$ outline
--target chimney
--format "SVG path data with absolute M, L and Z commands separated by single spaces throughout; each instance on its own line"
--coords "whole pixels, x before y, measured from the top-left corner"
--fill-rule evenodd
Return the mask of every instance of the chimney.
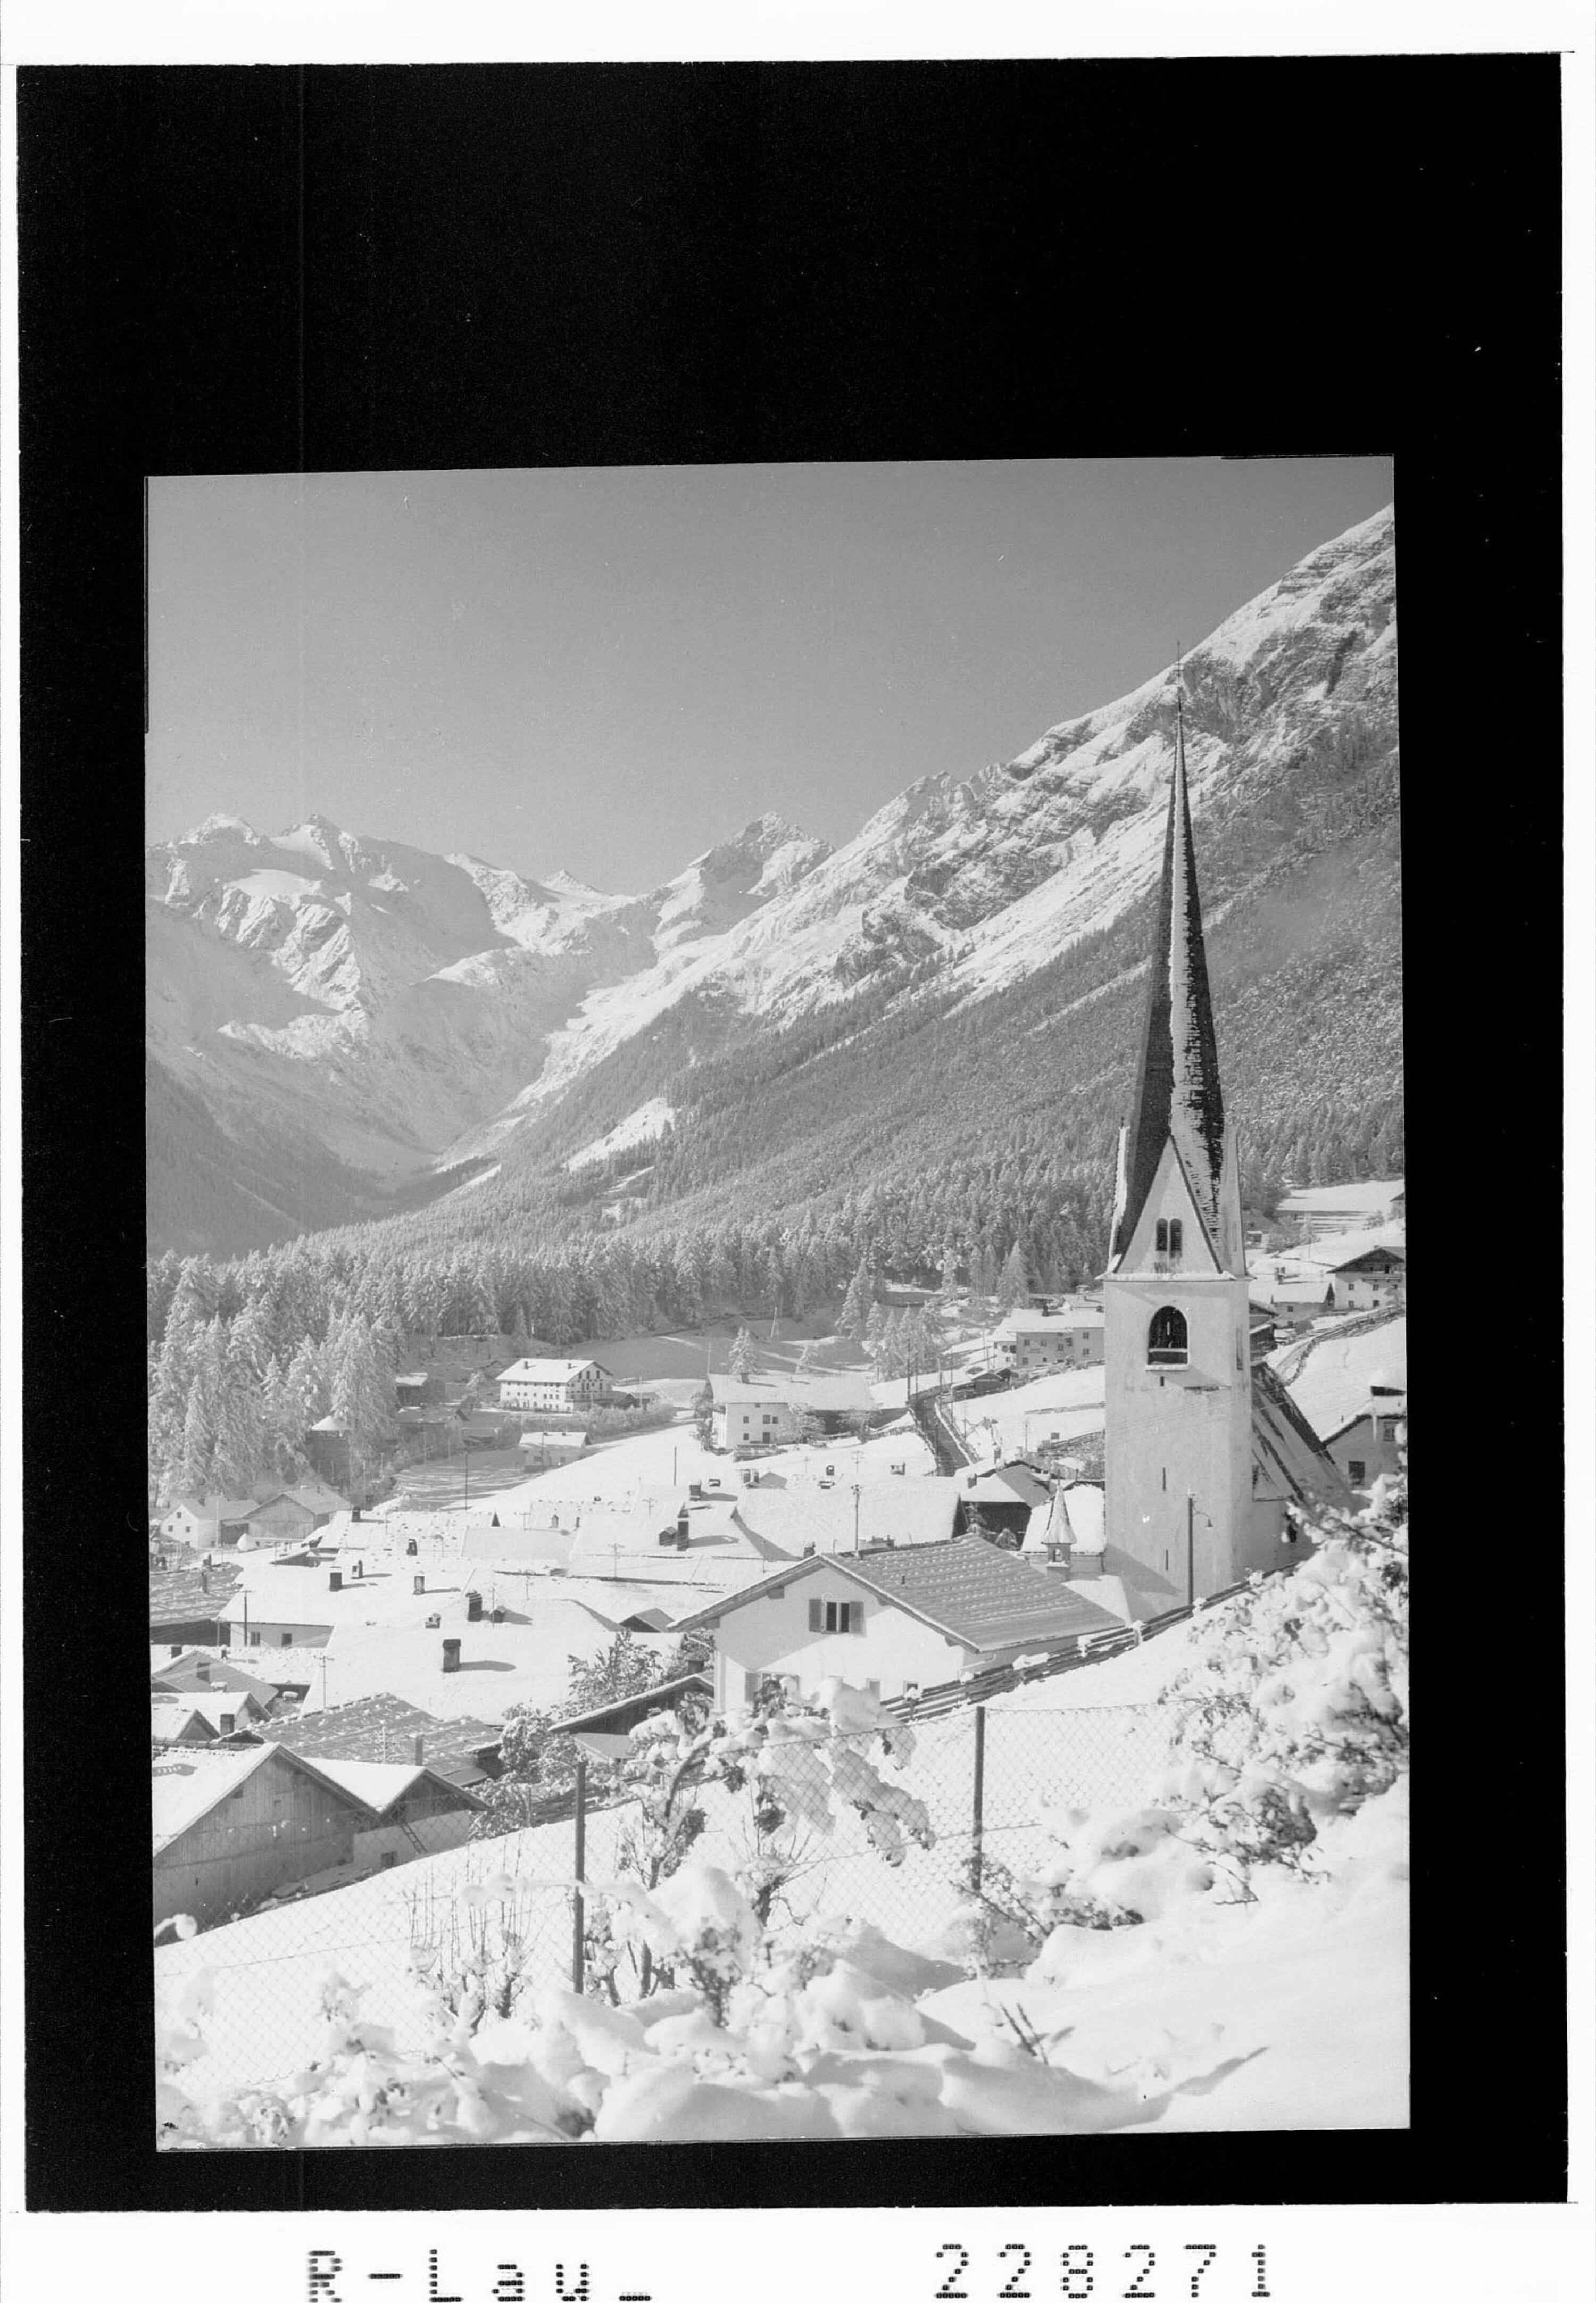
M 425 1736 L 421 1734 L 417 1734 L 414 1738 L 413 1749 L 414 1752 L 414 1764 L 418 1767 L 424 1764 L 425 1746 Z
M 342 1587 L 342 1575 L 341 1570 L 334 1569 L 329 1572 L 328 1589 L 332 1591 L 341 1590 Z
M 420 1595 L 425 1592 L 426 1585 L 424 1573 L 418 1573 L 413 1578 L 413 1591 L 415 1595 Z
M 363 1580 L 363 1560 L 358 1559 L 354 1564 L 353 1573 L 357 1580 Z
M 481 1621 L 483 1611 L 483 1602 L 481 1594 L 475 1590 L 467 1591 L 466 1598 L 468 1622 L 477 1622 Z
M 458 1671 L 460 1666 L 460 1652 L 461 1641 L 457 1636 L 443 1640 L 443 1670 L 446 1673 Z
M 172 1658 L 179 1657 L 183 1652 L 181 1643 L 170 1646 L 169 1652 Z

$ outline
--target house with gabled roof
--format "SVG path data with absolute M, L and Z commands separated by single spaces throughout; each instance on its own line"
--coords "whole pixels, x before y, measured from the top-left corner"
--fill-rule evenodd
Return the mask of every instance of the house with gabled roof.
M 890 1699 L 1008 1661 L 1022 1652 L 1056 1652 L 1120 1626 L 1119 1620 L 1075 1592 L 1060 1579 L 971 1535 L 943 1544 L 802 1559 L 676 1622 L 674 1631 L 713 1630 L 716 1634 L 715 1701 L 718 1711 L 733 1710 L 753 1700 L 767 1680 L 806 1696 L 833 1675 Z
M 366 1812 L 354 1830 L 351 1859 L 355 1873 L 389 1868 L 418 1856 L 439 1853 L 468 1840 L 483 1803 L 472 1790 L 427 1763 L 337 1759 L 322 1756 L 308 1762 L 323 1778 L 358 1800 Z
M 181 1692 L 152 1687 L 150 1697 L 151 1744 L 202 1744 L 218 1742 L 266 1719 L 268 1705 L 246 1690 L 217 1689 Z
M 576 1413 L 592 1405 L 613 1388 L 610 1372 L 593 1359 L 522 1357 L 505 1369 L 497 1379 L 500 1408 L 547 1413 Z
M 187 1912 L 204 1928 L 252 1909 L 276 1887 L 353 1860 L 355 1830 L 371 1820 L 371 1810 L 361 1799 L 274 1744 L 245 1748 L 183 1748 L 156 1760 L 152 1767 L 153 1922 Z
M 202 1550 L 239 1541 L 251 1512 L 258 1508 L 255 1497 L 248 1496 L 233 1498 L 213 1493 L 203 1497 L 182 1497 L 174 1498 L 157 1524 L 156 1534 L 161 1542 Z

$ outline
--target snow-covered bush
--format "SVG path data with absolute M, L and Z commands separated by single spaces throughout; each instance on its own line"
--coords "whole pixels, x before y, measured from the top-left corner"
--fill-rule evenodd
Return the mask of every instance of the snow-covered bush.
M 1289 1573 L 1253 1577 L 1250 1590 L 1218 1609 L 1201 1634 L 1201 1654 L 1160 1698 L 1176 1711 L 1172 1769 L 1161 1791 L 1196 1826 L 1204 1843 L 1249 1869 L 1260 1863 L 1284 1862 L 1312 1875 L 1311 1851 L 1323 1824 L 1390 1788 L 1408 1765 L 1408 1565 L 1406 1481 L 1405 1476 L 1377 1480 L 1369 1506 L 1360 1513 L 1330 1512 L 1313 1527 L 1317 1548 Z
M 649 1894 L 632 1883 L 612 1890 L 681 1983 L 626 2009 L 554 1986 L 522 1991 L 508 2016 L 432 1995 L 428 2036 L 419 2054 L 400 2054 L 392 2034 L 361 2019 L 359 1990 L 331 1970 L 322 1983 L 323 2046 L 308 2065 L 272 2088 L 244 2088 L 202 2105 L 188 2099 L 178 2082 L 184 2061 L 201 2052 L 210 1984 L 190 1978 L 160 2096 L 160 2138 L 165 2147 L 282 2147 L 530 2142 L 812 2138 L 1085 2132 L 1155 2120 L 1176 2094 L 1210 2089 L 1235 2067 L 1234 2060 L 1203 2071 L 1093 2075 L 1059 2061 L 1061 2033 L 1043 2040 L 1020 2019 L 1009 2019 L 1011 2035 L 970 2039 L 921 2011 L 915 2000 L 956 1978 L 958 1970 L 900 1948 L 869 1926 L 840 1921 L 770 1931 L 725 1872 L 694 1862 Z M 486 1882 L 478 1900 L 511 1882 Z
M 746 1828 L 738 1882 L 762 1928 L 769 1920 L 785 1885 L 803 1858 L 809 1838 L 832 1833 L 839 1808 L 851 1808 L 861 1817 L 870 1843 L 890 1865 L 903 1862 L 908 1840 L 929 1848 L 933 1836 L 925 1804 L 880 1771 L 871 1751 L 901 1768 L 913 1757 L 914 1733 L 870 1694 L 833 1677 L 807 1702 L 773 1691 L 745 1710 L 695 1733 L 667 1714 L 646 1719 L 632 1731 L 633 1758 L 622 1765 L 622 1778 L 637 1793 L 636 1817 L 621 1836 L 619 1852 L 629 1882 L 650 1894 L 677 1872 L 706 1824 L 698 1796 L 708 1784 L 747 1793 Z M 624 1882 L 615 1909 L 591 1933 L 600 1978 L 612 2000 L 633 1987 L 644 1995 L 672 1983 L 675 1969 L 628 1917 Z

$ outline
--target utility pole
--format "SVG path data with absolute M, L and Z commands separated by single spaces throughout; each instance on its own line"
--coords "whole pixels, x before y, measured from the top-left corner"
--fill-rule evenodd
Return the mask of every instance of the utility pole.
M 859 1550 L 859 1512 L 861 1489 L 859 1481 L 856 1479 L 853 1486 L 854 1502 L 854 1555 L 857 1556 Z
M 1187 1498 L 1187 1557 L 1188 1609 L 1195 1608 L 1195 1497 L 1188 1490 Z

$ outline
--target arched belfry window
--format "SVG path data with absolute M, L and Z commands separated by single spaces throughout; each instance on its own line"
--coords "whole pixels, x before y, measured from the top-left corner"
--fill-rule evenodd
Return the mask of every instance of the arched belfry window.
M 1188 1338 L 1186 1320 L 1182 1312 L 1173 1306 L 1162 1306 L 1153 1315 L 1148 1331 L 1147 1360 L 1150 1366 L 1185 1366 L 1188 1357 Z
M 1154 1241 L 1154 1252 L 1156 1255 L 1178 1259 L 1181 1254 L 1183 1227 L 1181 1219 L 1159 1219 L 1155 1222 Z

